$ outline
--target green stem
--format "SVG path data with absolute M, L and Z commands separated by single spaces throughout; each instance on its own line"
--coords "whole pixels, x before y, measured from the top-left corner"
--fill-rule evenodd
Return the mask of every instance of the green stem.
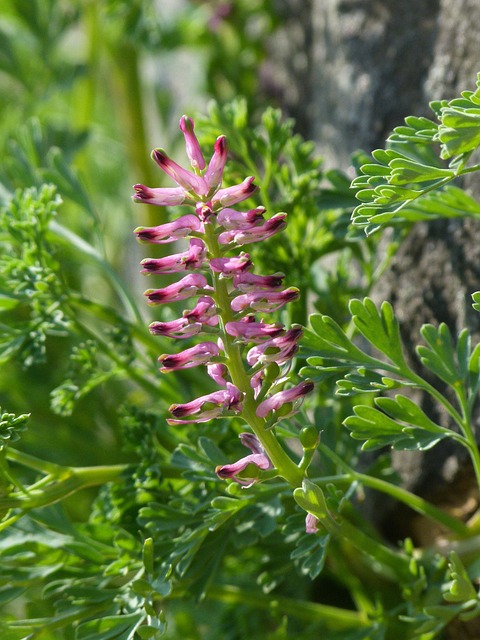
M 391 484 L 381 479 L 357 472 L 346 463 L 334 452 L 324 445 L 320 444 L 319 449 L 345 472 L 350 483 L 356 481 L 375 490 L 379 491 L 388 495 L 405 504 L 418 513 L 440 524 L 461 537 L 468 537 L 470 531 L 467 525 L 434 506 L 430 503 L 422 498 L 400 487 Z M 344 482 L 345 477 L 339 479 Z
M 44 474 L 55 476 L 60 476 L 61 474 L 66 468 L 55 463 L 41 459 L 13 448 L 9 447 L 6 451 L 6 458 L 11 461 L 16 462 L 32 470 L 40 472 Z
M 359 553 L 373 561 L 370 566 L 378 576 L 388 580 L 396 582 L 401 581 L 410 582 L 412 578 L 410 570 L 410 559 L 406 556 L 399 553 L 398 551 L 391 549 L 349 522 L 341 516 L 336 520 L 330 517 L 321 520 L 321 524 L 332 534 L 342 539 L 349 545 L 354 547 Z
M 40 489 L 30 488 L 27 494 L 19 493 L 14 493 L 7 497 L 0 499 L 0 509 L 11 509 L 18 508 L 22 511 L 42 507 L 53 504 L 85 488 L 101 485 L 119 480 L 123 472 L 127 469 L 129 465 L 105 465 L 90 467 L 63 467 L 55 465 L 54 474 L 50 473 L 50 482 Z M 51 464 L 39 460 L 15 450 L 10 450 L 7 457 L 11 460 L 32 468 L 48 467 Z
M 307 622 L 316 622 L 321 621 L 331 630 L 342 630 L 350 628 L 368 627 L 369 623 L 367 617 L 359 612 L 321 604 L 275 595 L 274 599 L 282 612 L 299 620 Z M 208 598 L 229 604 L 240 605 L 247 605 L 264 610 L 269 610 L 272 606 L 272 596 L 258 592 L 252 593 L 232 585 L 215 585 L 208 588 Z M 177 591 L 174 597 L 186 597 L 186 593 Z
M 465 437 L 475 473 L 478 487 L 480 490 L 480 455 L 474 431 L 471 422 L 471 412 L 468 399 L 466 395 L 463 385 L 455 390 L 462 412 L 462 419 L 460 423 L 460 427 Z

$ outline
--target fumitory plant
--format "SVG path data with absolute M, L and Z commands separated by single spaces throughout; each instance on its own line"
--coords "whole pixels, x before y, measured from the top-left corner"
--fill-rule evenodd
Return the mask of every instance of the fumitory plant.
M 1 637 L 7 640 L 42 639 L 246 638 L 325 637 L 344 640 L 437 639 L 451 624 L 469 624 L 480 615 L 478 550 L 480 543 L 478 503 L 462 518 L 407 490 L 391 468 L 389 450 L 424 451 L 448 442 L 465 451 L 480 487 L 480 458 L 475 427 L 480 376 L 480 348 L 469 328 L 456 335 L 444 324 L 423 326 L 415 362 L 407 356 L 392 304 L 374 302 L 371 292 L 403 238 L 417 221 L 479 215 L 479 204 L 456 180 L 480 170 L 474 158 L 480 144 L 480 78 L 477 90 L 432 105 L 434 119 L 411 117 L 388 138 L 386 149 L 354 157 L 357 174 L 352 184 L 341 171 L 323 171 L 312 145 L 293 133 L 293 123 L 271 108 L 255 121 L 241 99 L 223 106 L 213 104 L 204 118 L 181 117 L 180 128 L 191 168 L 183 168 L 162 149 L 154 149 L 152 159 L 173 183 L 167 186 L 134 185 L 134 202 L 149 205 L 148 225 L 137 226 L 134 236 L 155 255 L 141 259 L 141 273 L 154 283 L 144 296 L 154 315 L 148 331 L 127 258 L 123 274 L 111 268 L 97 223 L 88 239 L 66 225 L 61 211 L 73 202 L 89 221 L 99 222 L 98 213 L 59 149 L 49 149 L 45 167 L 36 166 L 48 141 L 37 126 L 29 127 L 37 163 L 32 167 L 24 153 L 11 160 L 54 182 L 15 190 L 5 181 L 0 228 L 0 358 L 6 374 L 22 382 L 9 401 L 43 407 L 43 411 L 14 411 L 2 401 L 0 416 L 0 562 Z M 430 545 L 420 546 L 413 538 L 387 540 L 369 519 L 365 507 L 372 490 L 410 509 L 428 522 L 433 532 Z M 62 428 L 92 443 L 82 464 L 61 459 Z M 417 399 L 427 396 L 446 419 L 439 421 Z M 49 381 L 49 407 L 33 402 Z M 473 293 L 475 311 L 480 307 L 480 292 Z M 80 498 L 86 502 L 87 517 L 81 515 Z M 391 232 L 378 241 L 384 226 Z M 138 249 L 129 243 L 128 256 Z

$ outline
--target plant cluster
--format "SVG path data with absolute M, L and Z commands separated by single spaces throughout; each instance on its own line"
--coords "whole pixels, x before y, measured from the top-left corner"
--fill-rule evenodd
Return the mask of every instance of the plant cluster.
M 406 234 L 417 222 L 479 216 L 480 204 L 462 188 L 461 178 L 480 169 L 475 159 L 480 143 L 480 85 L 456 99 L 432 103 L 433 119 L 410 117 L 388 137 L 385 149 L 356 156 L 354 183 L 339 170 L 324 171 L 313 145 L 294 133 L 294 124 L 274 108 L 255 109 L 249 74 L 263 56 L 259 40 L 237 35 L 229 55 L 249 47 L 252 66 L 238 59 L 234 71 L 244 79 L 246 99 L 212 102 L 204 116 L 179 119 L 190 170 L 157 148 L 149 165 L 138 110 L 125 131 L 136 132 L 128 148 L 135 177 L 134 202 L 147 205 L 128 209 L 127 172 L 109 146 L 104 168 L 84 162 L 95 140 L 58 122 L 31 120 L 8 145 L 7 161 L 0 174 L 0 402 L 0 636 L 6 640 L 197 638 L 324 638 L 344 640 L 434 640 L 455 620 L 467 623 L 480 615 L 478 548 L 480 544 L 478 505 L 461 518 L 406 489 L 391 468 L 390 450 L 424 451 L 448 442 L 464 450 L 480 488 L 480 455 L 475 427 L 480 376 L 480 347 L 468 327 L 456 334 L 445 324 L 422 326 L 415 363 L 408 359 L 392 304 L 375 304 L 370 294 Z M 119 97 L 130 79 L 134 98 L 138 79 L 139 40 L 147 51 L 155 50 L 159 32 L 167 49 L 184 46 L 187 33 L 203 47 L 202 23 L 221 48 L 228 48 L 231 11 L 248 26 L 250 15 L 267 16 L 267 3 L 245 1 L 238 3 L 195 3 L 194 20 L 186 27 L 184 14 L 156 29 L 151 3 L 112 1 L 87 13 L 93 39 L 104 11 L 110 25 L 105 34 Z M 25 33 L 39 52 L 35 72 L 79 91 L 82 66 L 61 56 L 62 38 L 85 15 L 53 1 L 25 3 L 10 1 L 10 30 Z M 420 547 L 410 538 L 388 542 L 367 518 L 360 505 L 372 490 L 422 516 L 436 533 L 430 546 Z M 21 42 L 7 36 L 0 62 L 11 71 L 14 91 L 38 99 Z M 447 419 L 441 424 L 412 398 L 426 395 Z M 208 79 L 213 86 L 224 68 L 211 53 Z M 156 186 L 154 163 L 177 185 Z M 141 257 L 133 237 L 148 245 L 153 257 Z M 155 282 L 141 297 L 138 278 L 146 276 Z M 115 124 L 102 112 L 104 132 L 111 132 Z M 480 291 L 472 292 L 475 311 L 480 311 Z M 47 110 L 62 100 L 50 95 Z M 76 175 L 83 165 L 86 187 Z M 131 234 L 135 214 L 141 222 Z

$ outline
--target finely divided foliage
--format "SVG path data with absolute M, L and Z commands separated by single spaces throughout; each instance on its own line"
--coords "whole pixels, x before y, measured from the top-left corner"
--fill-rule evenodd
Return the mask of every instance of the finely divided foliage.
M 13 191 L 6 177 L 0 228 L 0 361 L 25 396 L 50 396 L 50 409 L 31 414 L 0 410 L 0 590 L 2 639 L 133 640 L 204 636 L 208 638 L 323 637 L 345 640 L 434 640 L 454 620 L 465 622 L 479 617 L 478 512 L 459 517 L 404 489 L 390 467 L 388 450 L 425 451 L 447 440 L 465 449 L 480 487 L 480 459 L 475 428 L 480 376 L 480 348 L 469 329 L 454 335 L 446 324 L 422 326 L 415 363 L 406 357 L 399 324 L 391 303 L 374 304 L 369 292 L 389 260 L 379 262 L 375 232 L 390 224 L 406 230 L 416 221 L 480 215 L 480 204 L 452 180 L 480 169 L 474 162 L 480 143 L 480 75 L 476 92 L 431 104 L 436 120 L 410 116 L 361 167 L 352 188 L 341 171 L 323 172 L 310 144 L 293 134 L 293 123 L 269 108 L 253 127 L 246 102 L 238 100 L 221 107 L 213 103 L 205 119 L 180 118 L 180 128 L 191 170 L 172 160 L 163 149 L 154 149 L 152 159 L 174 184 L 160 188 L 136 183 L 133 199 L 160 219 L 134 230 L 138 241 L 149 245 L 156 256 L 141 259 L 140 271 L 153 283 L 142 299 L 156 316 L 147 330 L 135 296 L 108 262 L 97 212 L 58 148 L 50 151 L 41 169 L 16 145 L 10 175 L 28 175 L 35 183 L 46 174 L 56 183 Z M 408 538 L 393 546 L 357 510 L 367 488 L 406 506 L 436 531 L 431 547 L 421 548 Z M 62 437 L 68 430 L 88 433 L 90 466 L 60 465 Z M 73 202 L 93 229 L 88 241 L 64 225 L 59 211 Z M 77 503 L 62 501 L 90 487 L 101 487 L 86 517 L 76 516 Z M 29 147 L 37 158 L 47 140 L 36 125 L 29 125 Z M 35 433 L 50 420 L 48 436 L 35 444 Z M 434 403 L 445 418 L 435 420 L 426 408 Z M 340 596 L 328 605 L 319 602 L 329 590 Z M 22 440 L 28 420 L 34 441 Z M 475 292 L 473 308 L 480 311 L 480 292 Z M 46 10 L 44 27 L 57 15 Z M 115 428 L 107 437 L 101 436 L 111 422 Z M 114 449 L 117 436 L 122 442 L 122 453 Z M 45 395 L 42 376 L 52 383 Z M 314 577 L 320 591 L 311 594 Z
M 480 77 L 479 73 L 476 92 L 464 91 L 462 97 L 449 101 L 444 100 L 430 103 L 437 122 L 421 117 L 410 116 L 405 119 L 405 125 L 397 127 L 388 139 L 386 149 L 373 151 L 371 160 L 360 167 L 360 175 L 351 183 L 360 202 L 353 212 L 353 223 L 364 228 L 368 234 L 387 224 L 395 224 L 440 218 L 480 216 L 480 206 L 476 200 L 457 187 L 450 184 L 453 180 L 480 169 L 472 160 L 473 153 L 480 144 Z

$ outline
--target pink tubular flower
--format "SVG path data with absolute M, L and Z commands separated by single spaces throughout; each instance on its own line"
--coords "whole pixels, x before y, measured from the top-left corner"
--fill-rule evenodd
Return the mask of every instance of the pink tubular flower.
M 170 243 L 187 236 L 194 232 L 203 232 L 203 224 L 195 215 L 189 214 L 179 218 L 172 222 L 153 227 L 139 227 L 134 231 L 139 241 L 158 244 Z
M 201 332 L 203 327 L 201 323 L 189 323 L 187 319 L 183 318 L 181 318 L 168 322 L 154 322 L 150 324 L 149 328 L 151 335 L 158 335 L 172 338 L 187 339 Z
M 248 254 L 242 252 L 238 257 L 222 258 L 212 258 L 209 263 L 212 271 L 219 273 L 226 277 L 245 272 L 249 270 L 253 264 Z
M 199 290 L 203 290 L 209 288 L 206 278 L 200 274 L 189 274 L 179 281 L 168 286 L 162 289 L 148 289 L 143 293 L 148 299 L 149 304 L 163 304 L 182 300 L 194 296 Z
M 254 392 L 254 397 L 257 398 L 262 389 L 263 381 L 265 377 L 265 369 L 261 369 L 251 377 L 250 381 L 250 385 Z
M 191 310 L 187 310 L 183 311 L 183 317 L 192 323 L 200 323 L 205 324 L 208 326 L 216 326 L 218 323 L 217 311 L 215 301 L 209 296 L 202 296 L 198 298 L 196 306 Z
M 237 290 L 244 292 L 255 291 L 265 289 L 267 290 L 278 289 L 282 286 L 283 279 L 285 277 L 283 273 L 276 273 L 268 276 L 264 276 L 248 273 L 234 274 L 233 285 Z
M 218 137 L 214 146 L 214 153 L 210 161 L 207 169 L 205 173 L 204 178 L 208 185 L 211 192 L 216 191 L 222 182 L 223 173 L 227 158 L 227 150 L 226 137 L 222 135 L 223 136 Z
M 231 336 L 247 342 L 252 342 L 268 340 L 281 335 L 284 331 L 284 325 L 277 323 L 267 324 L 262 321 L 256 322 L 254 316 L 247 316 L 240 321 L 233 321 L 226 323 L 225 328 L 227 333 Z
M 226 388 L 200 397 L 194 400 L 184 404 L 174 404 L 168 409 L 175 418 L 166 420 L 170 424 L 188 424 L 193 420 L 182 420 L 188 416 L 194 416 L 193 422 L 205 422 L 226 412 L 231 411 L 235 413 L 241 412 L 243 395 L 235 385 L 227 383 Z
M 194 238 L 190 240 L 189 250 L 158 259 L 143 259 L 140 264 L 144 268 L 140 273 L 149 274 L 167 274 L 181 272 L 183 271 L 197 269 L 201 267 L 205 259 L 206 249 L 204 242 L 199 239 Z
M 186 195 L 193 195 L 202 197 L 207 195 L 209 191 L 209 186 L 204 178 L 183 168 L 170 158 L 168 156 L 163 149 L 155 149 L 152 153 L 152 157 L 161 169 L 175 181 L 186 193 Z
M 135 195 L 133 197 L 134 202 L 150 204 L 160 206 L 171 206 L 184 204 L 187 199 L 186 193 L 181 187 L 173 188 L 150 188 L 142 184 L 134 184 Z
M 229 207 L 242 201 L 248 198 L 258 188 L 253 183 L 255 179 L 254 177 L 247 177 L 242 183 L 226 188 L 218 190 L 212 199 L 212 208 L 217 211 L 226 207 Z
M 313 390 L 314 384 L 309 380 L 305 380 L 294 387 L 277 393 L 262 401 L 258 406 L 256 411 L 256 415 L 261 418 L 265 418 L 271 411 L 275 412 L 286 404 L 295 403 Z M 297 408 L 291 407 L 294 411 Z
M 232 310 L 236 312 L 240 312 L 247 309 L 251 309 L 255 311 L 268 312 L 276 311 L 286 304 L 299 298 L 299 291 L 296 287 L 291 287 L 282 291 L 259 291 L 249 292 L 238 296 L 233 299 L 231 305 Z
M 159 370 L 164 373 L 178 370 L 190 368 L 209 363 L 215 357 L 219 356 L 220 350 L 216 343 L 210 342 L 204 342 L 176 354 L 166 354 L 159 357 L 159 362 L 163 365 Z
M 305 521 L 305 530 L 307 534 L 314 534 L 318 533 L 318 520 L 316 517 L 309 513 L 308 512 Z
M 225 229 L 230 230 L 250 229 L 259 222 L 263 220 L 263 216 L 266 210 L 265 207 L 262 206 L 245 212 L 239 212 L 230 208 L 226 208 L 220 211 L 217 216 L 217 223 Z
M 231 479 L 247 488 L 256 482 L 259 478 L 241 478 L 237 475 L 245 470 L 251 463 L 261 470 L 267 470 L 273 468 L 271 462 L 257 437 L 253 434 L 249 433 L 241 433 L 239 437 L 243 445 L 253 452 L 237 461 L 236 463 L 219 466 L 214 470 L 220 479 Z
M 192 119 L 185 115 L 181 117 L 179 125 L 180 129 L 184 135 L 186 146 L 186 152 L 191 164 L 194 169 L 203 170 L 205 167 L 205 160 L 196 136 L 194 133 L 194 123 Z
M 264 240 L 284 229 L 287 225 L 286 221 L 287 213 L 278 213 L 268 220 L 262 225 L 253 227 L 249 229 L 235 229 L 223 232 L 218 237 L 219 243 L 224 245 L 233 242 L 238 245 L 243 245 Z
M 294 356 L 298 349 L 298 341 L 301 337 L 303 333 L 302 329 L 298 325 L 285 333 L 285 335 L 276 337 L 258 346 L 251 348 L 247 354 L 247 361 L 250 366 L 254 366 L 259 363 L 266 365 L 273 361 L 279 365 L 284 364 Z
M 219 363 L 213 363 L 207 365 L 207 372 L 210 377 L 221 387 L 225 387 L 227 384 L 226 376 L 228 375 L 228 370 L 225 364 Z

